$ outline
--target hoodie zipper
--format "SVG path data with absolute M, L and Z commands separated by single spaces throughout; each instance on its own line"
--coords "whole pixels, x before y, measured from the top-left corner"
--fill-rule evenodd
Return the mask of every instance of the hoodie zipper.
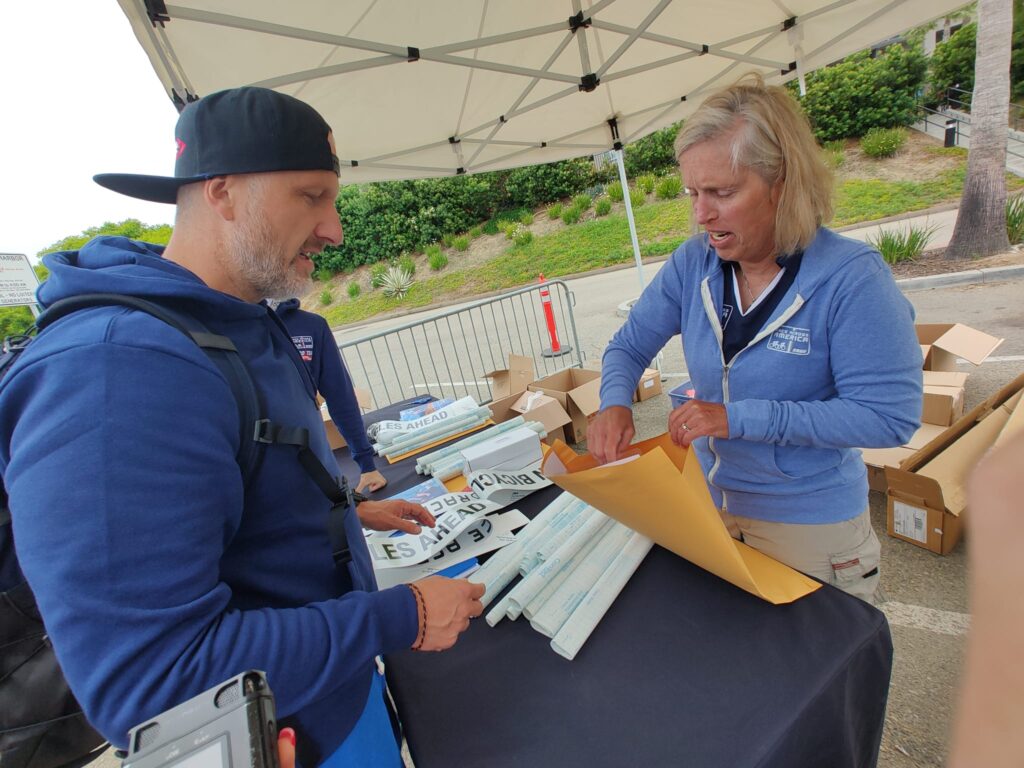
M 740 355 L 779 328 L 801 308 L 805 302 L 799 292 L 789 307 L 774 321 L 766 326 L 742 349 L 735 354 L 727 365 L 724 360 L 723 333 L 719 316 L 711 295 L 709 285 L 710 277 L 705 277 L 701 284 L 701 294 L 705 312 L 710 322 L 718 343 L 719 352 L 723 370 L 722 375 L 722 386 L 723 404 L 730 402 L 728 377 L 731 367 Z M 713 484 L 720 466 L 720 457 L 715 447 L 715 437 L 709 437 L 708 444 L 714 458 L 714 463 L 708 475 L 708 482 Z M 727 498 L 724 489 L 718 488 L 722 494 L 722 511 L 728 511 Z

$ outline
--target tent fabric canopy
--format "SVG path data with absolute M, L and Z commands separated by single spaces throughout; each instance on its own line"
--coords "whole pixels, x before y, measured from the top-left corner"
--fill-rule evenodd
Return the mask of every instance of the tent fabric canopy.
M 595 154 L 632 141 L 687 116 L 708 93 L 753 70 L 772 83 L 788 80 L 960 7 L 964 0 L 606 0 L 587 4 L 578 0 L 304 0 L 292 4 L 269 0 L 119 0 L 167 93 L 179 104 L 217 90 L 257 84 L 297 96 L 317 108 L 331 124 L 342 163 L 342 183 L 439 176 L 495 170 Z

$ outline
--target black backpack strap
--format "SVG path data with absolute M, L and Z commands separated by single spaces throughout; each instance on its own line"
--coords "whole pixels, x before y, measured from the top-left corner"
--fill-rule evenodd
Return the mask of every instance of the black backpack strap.
M 42 329 L 59 319 L 82 309 L 101 306 L 123 306 L 144 312 L 175 328 L 202 349 L 223 375 L 234 395 L 239 410 L 240 438 L 236 460 L 242 472 L 244 484 L 247 489 L 256 471 L 261 452 L 255 438 L 256 425 L 260 420 L 261 409 L 257 390 L 248 371 L 233 342 L 229 337 L 212 333 L 192 315 L 180 312 L 158 303 L 128 295 L 109 293 L 81 294 L 80 295 L 59 300 L 46 309 L 36 320 L 36 328 Z
M 296 427 L 284 427 L 265 419 L 258 422 L 255 439 L 260 442 L 291 445 L 298 447 L 298 460 L 310 477 L 333 504 L 328 519 L 328 531 L 335 565 L 339 566 L 351 559 L 346 532 L 344 526 L 344 517 L 349 507 L 354 507 L 357 495 L 360 502 L 366 498 L 353 492 L 344 476 L 337 478 L 330 473 L 309 447 L 309 432 L 306 428 Z
M 203 324 L 191 315 L 151 301 L 127 295 L 98 293 L 81 295 L 57 301 L 37 318 L 36 325 L 40 330 L 58 319 L 78 310 L 90 307 L 115 305 L 124 306 L 145 312 L 165 322 L 193 340 L 219 369 L 231 388 L 238 404 L 240 423 L 240 446 L 237 458 L 247 489 L 262 455 L 260 445 L 274 443 L 292 445 L 298 448 L 298 460 L 306 472 L 332 504 L 328 522 L 328 531 L 336 565 L 341 565 L 351 559 L 344 527 L 344 516 L 349 506 L 354 504 L 353 495 L 344 477 L 336 478 L 320 461 L 309 447 L 309 432 L 306 428 L 283 426 L 261 417 L 262 410 L 257 389 L 247 368 L 232 340 L 225 336 L 211 333 Z

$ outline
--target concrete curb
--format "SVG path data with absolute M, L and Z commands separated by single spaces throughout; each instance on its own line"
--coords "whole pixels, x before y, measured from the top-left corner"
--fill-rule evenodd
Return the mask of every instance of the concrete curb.
M 906 292 L 953 286 L 975 284 L 983 284 L 1024 277 L 1024 265 L 988 268 L 902 279 L 895 281 L 902 292 Z

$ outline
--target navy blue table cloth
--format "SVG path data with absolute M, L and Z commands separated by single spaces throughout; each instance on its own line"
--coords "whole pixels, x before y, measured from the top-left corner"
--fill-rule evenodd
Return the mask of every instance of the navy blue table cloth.
M 442 653 L 398 652 L 387 657 L 388 679 L 416 768 L 653 766 L 821 768 L 863 768 L 877 763 L 891 670 L 892 644 L 885 616 L 874 608 L 827 585 L 791 605 L 772 606 L 661 548 L 655 546 L 573 662 L 558 656 L 526 620 L 504 620 L 493 629 L 478 618 L 452 649 Z M 426 479 L 414 473 L 415 458 L 391 465 L 378 461 L 390 484 L 373 496 L 383 498 Z M 531 495 L 515 505 L 531 519 L 560 492 L 554 486 Z M 365 416 L 367 422 L 396 417 L 402 403 Z M 344 449 L 335 454 L 350 479 L 359 475 Z

